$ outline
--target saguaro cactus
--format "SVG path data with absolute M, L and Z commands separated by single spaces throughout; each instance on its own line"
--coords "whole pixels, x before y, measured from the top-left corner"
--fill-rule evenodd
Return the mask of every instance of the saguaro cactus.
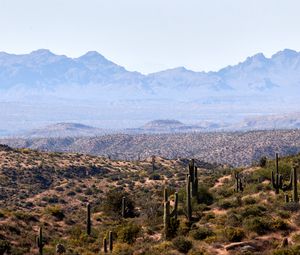
M 123 218 L 126 218 L 126 198 L 124 197 L 122 197 L 122 209 L 121 213 Z
M 193 197 L 197 197 L 198 195 L 198 171 L 196 165 L 195 167 L 195 163 L 194 159 L 191 159 L 191 160 L 189 164 L 189 170 L 188 174 L 190 175 L 190 179 L 192 180 L 190 180 L 192 187 L 192 195 Z
M 279 173 L 278 160 L 278 153 L 276 153 L 275 156 L 275 164 L 276 170 L 276 174 L 274 177 L 274 172 L 272 171 L 271 181 L 276 194 L 279 194 L 279 190 L 282 189 L 283 185 L 282 177 Z
M 178 199 L 178 195 L 177 191 L 174 195 L 174 199 L 175 199 L 174 203 L 174 207 L 172 211 L 170 213 L 170 202 L 168 196 L 167 188 L 165 188 L 164 191 L 164 229 L 164 235 L 166 239 L 168 239 L 170 235 L 170 226 L 171 218 L 174 217 L 174 219 L 177 219 Z
M 243 192 L 244 189 L 242 181 L 242 178 L 241 178 L 239 173 L 237 172 L 233 174 L 235 175 L 234 176 L 236 180 L 236 186 L 235 191 L 238 192 Z
M 106 253 L 108 252 L 107 245 L 107 240 L 105 237 L 103 240 L 103 252 Z
M 192 213 L 191 196 L 191 191 L 190 187 L 191 179 L 190 175 L 187 175 L 186 192 L 186 201 L 187 217 L 189 222 L 193 221 L 192 220 Z
M 292 172 L 293 170 L 293 202 L 297 203 L 299 202 L 298 193 L 297 185 L 298 181 L 297 175 L 297 171 L 296 167 L 293 167 Z
M 43 238 L 43 234 L 42 227 L 40 227 L 39 231 L 39 235 L 37 237 L 37 241 L 36 239 L 37 243 L 37 246 L 39 251 L 39 255 L 43 255 L 43 248 L 45 244 L 44 243 Z
M 87 235 L 90 235 L 91 233 L 91 207 L 90 203 L 87 204 L 87 208 L 86 223 L 86 227 Z
M 109 249 L 111 253 L 113 250 L 113 234 L 111 230 L 109 233 Z
M 151 158 L 152 170 L 153 173 L 155 170 L 155 157 L 154 154 Z

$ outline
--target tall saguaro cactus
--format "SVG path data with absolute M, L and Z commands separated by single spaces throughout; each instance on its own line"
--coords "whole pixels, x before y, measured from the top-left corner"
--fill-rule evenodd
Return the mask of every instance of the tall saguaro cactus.
M 107 240 L 105 237 L 103 240 L 103 252 L 106 253 L 108 252 L 107 245 Z
M 174 195 L 174 207 L 172 211 L 170 211 L 170 202 L 169 200 L 167 188 L 165 188 L 164 191 L 164 219 L 163 217 L 164 223 L 164 235 L 165 239 L 168 239 L 170 236 L 170 225 L 172 216 L 175 220 L 177 220 L 178 199 L 178 195 L 177 191 Z
M 198 171 L 196 166 L 195 165 L 195 160 L 193 159 L 191 159 L 189 165 L 189 169 L 188 173 L 190 176 L 190 180 L 192 187 L 192 195 L 193 197 L 197 197 L 198 195 Z
M 87 204 L 87 208 L 86 223 L 86 229 L 87 235 L 90 235 L 91 233 L 91 207 L 90 203 Z
M 187 217 L 189 222 L 193 221 L 192 220 L 192 212 L 191 195 L 191 188 L 190 190 L 191 176 L 189 175 L 187 175 L 186 192 L 186 201 Z
M 234 176 L 236 180 L 236 185 L 235 192 L 243 192 L 244 189 L 242 181 L 242 178 L 241 178 L 239 173 L 237 172 L 233 174 L 235 175 Z
M 282 175 L 279 174 L 278 159 L 278 153 L 276 153 L 275 156 L 275 161 L 276 173 L 274 177 L 274 172 L 272 171 L 271 181 L 276 194 L 279 194 L 279 190 L 282 189 L 283 185 Z
M 121 213 L 123 218 L 126 218 L 126 198 L 124 197 L 122 197 L 122 206 Z
M 296 167 L 293 167 L 292 172 L 293 170 L 293 202 L 297 203 L 299 202 L 298 191 L 297 186 L 298 180 L 297 175 L 297 171 Z
M 109 249 L 111 253 L 113 250 L 113 234 L 111 230 L 109 233 Z
M 36 240 L 37 242 L 37 246 L 39 251 L 39 255 L 43 255 L 43 248 L 45 244 L 44 243 L 43 238 L 43 234 L 42 227 L 40 227 L 39 232 L 39 233 Z

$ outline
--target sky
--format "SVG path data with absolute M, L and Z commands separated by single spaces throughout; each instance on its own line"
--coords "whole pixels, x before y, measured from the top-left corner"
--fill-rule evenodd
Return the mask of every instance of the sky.
M 72 57 L 77 57 L 91 50 L 99 52 L 107 58 L 131 71 L 138 71 L 144 73 L 149 73 L 171 68 L 182 66 L 195 71 L 216 71 L 223 67 L 243 61 L 246 57 L 262 52 L 268 57 L 280 50 L 288 48 L 300 51 L 299 15 L 300 5 L 300 0 L 0 0 L 0 51 L 19 54 L 43 48 L 48 49 L 57 54 L 62 54 Z

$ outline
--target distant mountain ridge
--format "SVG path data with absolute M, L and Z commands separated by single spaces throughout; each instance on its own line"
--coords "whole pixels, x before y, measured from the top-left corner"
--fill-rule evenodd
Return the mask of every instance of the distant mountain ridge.
M 156 86 L 189 87 L 204 87 L 210 90 L 234 90 L 238 89 L 242 79 L 244 84 L 243 88 L 253 90 L 260 89 L 269 89 L 280 87 L 279 83 L 281 83 L 285 80 L 282 74 L 293 75 L 294 83 L 299 83 L 300 79 L 299 68 L 300 70 L 300 53 L 295 51 L 286 49 L 275 54 L 270 58 L 266 58 L 262 53 L 257 54 L 234 66 L 229 66 L 224 68 L 217 72 L 195 72 L 182 67 L 166 70 L 148 75 L 144 75 L 138 72 L 131 72 L 120 66 L 110 61 L 96 51 L 91 51 L 78 58 L 70 58 L 64 55 L 56 55 L 48 50 L 41 49 L 34 51 L 29 54 L 17 55 L 0 52 L 0 79 L 1 89 L 7 89 L 16 86 L 32 86 L 36 88 L 48 86 L 58 86 L 62 84 L 77 85 L 97 84 L 100 85 L 117 84 L 121 81 L 123 85 L 138 85 L 142 87 L 150 86 L 153 90 Z
M 91 51 L 78 58 L 70 58 L 64 55 L 56 55 L 48 50 L 40 49 L 29 54 L 17 55 L 0 52 L 0 129 L 5 131 L 37 128 L 41 123 L 75 122 L 79 123 L 83 122 L 103 128 L 132 128 L 153 119 L 181 119 L 191 123 L 201 122 L 214 123 L 218 121 L 232 123 L 251 117 L 259 115 L 280 114 L 298 111 L 300 104 L 300 53 L 295 51 L 286 49 L 275 54 L 268 59 L 261 53 L 248 58 L 236 65 L 226 67 L 216 72 L 195 72 L 182 67 L 162 71 L 146 75 L 136 72 L 131 72 L 107 59 L 97 52 Z M 20 119 L 27 121 L 20 123 Z

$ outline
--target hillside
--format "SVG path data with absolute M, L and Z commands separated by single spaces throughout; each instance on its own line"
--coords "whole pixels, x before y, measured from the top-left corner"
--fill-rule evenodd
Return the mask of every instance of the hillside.
M 131 160 L 144 159 L 154 155 L 159 155 L 168 159 L 187 158 L 196 158 L 204 161 L 237 166 L 248 166 L 262 157 L 262 155 L 272 158 L 277 150 L 282 155 L 292 155 L 300 152 L 300 130 L 271 130 L 269 131 L 233 132 L 200 133 L 166 134 L 142 134 L 138 135 L 120 134 L 107 135 L 95 137 L 44 138 L 36 139 L 0 139 L 0 143 L 7 144 L 13 147 L 20 148 L 28 148 L 55 152 L 74 152 L 106 156 L 115 159 Z
M 106 130 L 101 129 L 78 123 L 55 123 L 57 124 L 50 125 L 37 129 L 23 133 L 19 134 L 19 136 L 29 138 L 62 137 L 73 137 L 94 136 L 104 134 L 109 132 Z
M 39 226 L 43 226 L 43 250 L 45 255 L 55 254 L 55 249 L 66 250 L 61 254 L 99 254 L 103 249 L 103 238 L 108 238 L 108 233 L 112 230 L 113 246 L 113 254 L 143 255 L 218 254 L 222 255 L 241 254 L 299 254 L 299 204 L 292 202 L 284 202 L 284 194 L 289 195 L 289 200 L 293 199 L 291 191 L 281 192 L 277 196 L 270 183 L 270 176 L 275 164 L 274 161 L 267 161 L 264 167 L 254 167 L 243 169 L 228 169 L 207 164 L 200 161 L 194 161 L 198 168 L 198 199 L 194 197 L 191 204 L 191 219 L 186 208 L 186 177 L 188 160 L 168 160 L 158 157 L 142 161 L 114 161 L 104 158 L 79 154 L 43 153 L 26 149 L 15 150 L 1 145 L 0 150 L 1 207 L 0 212 L 0 252 L 9 251 L 13 254 L 37 254 L 38 250 L 35 239 L 38 235 Z M 169 190 L 171 208 L 174 208 L 174 191 L 178 192 L 177 220 L 172 217 L 170 228 L 166 238 L 164 233 L 163 216 L 164 186 Z M 279 170 L 286 184 L 293 164 L 299 163 L 300 155 L 279 159 Z M 91 210 L 91 233 L 87 234 L 86 206 L 89 201 Z M 234 172 L 239 174 L 240 190 L 236 191 Z M 122 215 L 122 197 L 125 197 L 125 209 Z

